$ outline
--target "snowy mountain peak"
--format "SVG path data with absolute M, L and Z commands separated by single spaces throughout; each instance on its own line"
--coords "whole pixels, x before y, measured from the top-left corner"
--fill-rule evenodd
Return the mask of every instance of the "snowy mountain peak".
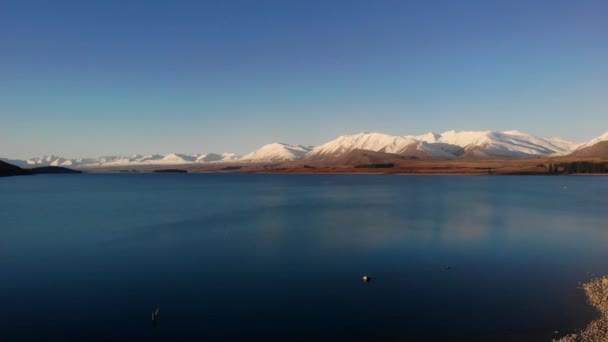
M 191 163 L 196 161 L 196 157 L 194 156 L 185 155 L 183 154 L 172 153 L 163 157 L 161 160 L 164 163 L 182 164 L 187 163 Z
M 319 159 L 335 156 L 342 155 L 357 149 L 376 151 L 391 153 L 397 153 L 402 151 L 410 145 L 417 143 L 418 141 L 410 137 L 394 136 L 381 133 L 372 133 L 364 132 L 353 135 L 345 135 L 327 143 L 317 147 L 307 154 L 307 157 Z
M 468 152 L 472 155 L 481 157 L 485 156 L 498 157 L 531 157 L 545 155 L 553 155 L 567 153 L 576 148 L 579 144 L 563 140 L 544 139 L 520 131 L 514 130 L 504 132 L 486 131 L 461 131 L 451 130 L 438 134 L 432 132 L 416 136 L 395 136 L 379 133 L 363 133 L 343 136 L 313 149 L 307 156 L 314 159 L 326 159 L 344 154 L 356 149 L 402 154 L 410 154 L 415 150 L 422 151 L 428 156 L 454 158 L 462 155 Z
M 35 167 L 40 166 L 72 166 L 72 161 L 55 155 L 48 155 L 46 156 L 42 156 L 38 158 L 34 158 L 26 160 L 24 164 Z
M 442 135 L 440 135 L 436 133 L 430 132 L 425 134 L 416 136 L 408 136 L 416 140 L 423 141 L 421 142 L 433 143 L 437 142 L 441 136 Z
M 302 157 L 311 150 L 309 147 L 298 145 L 292 145 L 281 143 L 272 143 L 263 146 L 257 150 L 242 157 L 241 161 L 257 162 L 280 161 L 285 161 L 298 159 Z
M 240 158 L 236 153 L 223 153 L 221 154 L 222 158 L 221 161 L 231 161 L 236 160 Z
M 237 155 L 233 153 L 213 154 L 215 153 L 191 155 L 176 153 L 172 153 L 165 155 L 156 154 L 146 155 L 141 155 L 137 154 L 129 156 L 104 156 L 96 158 L 84 158 L 68 159 L 61 157 L 52 155 L 29 159 L 25 161 L 13 161 L 17 164 L 27 167 L 52 166 L 61 166 L 78 168 L 101 167 L 135 166 L 148 165 L 173 165 L 229 161 L 238 159 Z
M 595 138 L 586 143 L 580 145 L 577 149 L 581 149 L 583 148 L 592 146 L 596 144 L 604 141 L 608 141 L 608 132 L 605 133 Z
M 508 130 L 510 131 L 506 131 L 502 132 L 502 133 L 510 135 L 521 136 L 529 136 L 529 134 L 516 130 Z
M 209 153 L 205 154 L 200 154 L 193 156 L 195 158 L 195 162 L 200 163 L 205 162 L 218 161 L 222 159 L 222 155 L 217 154 L 213 153 Z
M 521 158 L 568 155 L 572 153 L 608 140 L 608 132 L 586 143 L 582 144 L 558 138 L 541 138 L 515 129 L 501 132 L 491 131 L 461 131 L 451 130 L 439 134 L 431 132 L 420 135 L 410 135 L 398 136 L 375 132 L 363 132 L 351 135 L 343 135 L 317 147 L 276 143 L 268 144 L 242 157 L 232 153 L 182 154 L 178 153 L 122 156 L 106 156 L 95 158 L 87 158 L 69 159 L 54 155 L 43 156 L 26 160 L 9 160 L 13 163 L 27 167 L 48 166 L 64 166 L 76 168 L 103 167 L 116 167 L 146 165 L 176 165 L 202 163 L 239 162 L 277 162 L 295 160 L 305 158 L 318 161 L 332 161 L 353 151 L 360 150 L 389 153 L 418 158 L 434 157 L 443 158 L 456 158 L 461 156 L 494 157 L 514 157 Z

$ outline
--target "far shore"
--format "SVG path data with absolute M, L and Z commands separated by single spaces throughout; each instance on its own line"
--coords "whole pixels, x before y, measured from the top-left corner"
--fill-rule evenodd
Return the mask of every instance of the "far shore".
M 304 175 L 308 174 L 331 175 L 383 175 L 406 176 L 546 176 L 567 177 L 571 176 L 575 177 L 580 176 L 586 177 L 591 176 L 608 176 L 608 173 L 571 173 L 567 174 L 561 173 L 555 174 L 535 172 L 525 173 L 491 173 L 493 174 L 474 172 L 445 172 L 441 173 L 427 172 L 384 172 L 380 171 L 374 172 L 348 171 L 341 170 L 339 171 L 325 171 L 309 172 L 295 171 L 283 172 L 279 171 L 257 170 L 190 170 L 187 168 L 179 169 L 179 165 L 175 165 L 174 172 L 166 172 L 170 173 L 209 174 L 283 174 Z M 164 173 L 162 169 L 158 170 L 140 170 L 140 169 L 128 171 L 107 169 L 83 168 L 84 169 L 77 169 L 87 173 L 108 174 L 121 174 Z
M 560 174 L 536 173 L 495 173 L 491 174 L 483 173 L 465 172 L 443 173 L 407 172 L 354 172 L 345 171 L 333 172 L 329 171 L 321 172 L 301 172 L 297 171 L 287 172 L 261 171 L 255 171 L 251 170 L 243 171 L 222 171 L 218 170 L 198 171 L 194 171 L 185 169 L 176 169 L 171 172 L 166 172 L 163 170 L 142 170 L 126 172 L 105 169 L 101 170 L 91 169 L 78 169 L 86 173 L 109 174 L 128 174 L 177 173 L 200 174 L 281 174 L 304 175 L 310 174 L 327 175 L 383 175 L 406 176 L 539 176 L 562 177 L 579 177 L 600 176 L 598 177 L 608 176 L 608 173 L 582 173 Z
M 302 160 L 278 162 L 242 163 L 237 162 L 223 163 L 161 165 L 131 165 L 79 168 L 85 172 L 100 173 L 122 173 L 157 172 L 161 169 L 171 169 L 184 171 L 190 173 L 246 173 L 289 174 L 382 174 L 405 175 L 533 175 L 603 176 L 608 174 L 608 158 L 584 158 L 557 157 L 553 158 L 509 159 L 441 159 L 395 160 L 385 164 L 385 160 L 365 159 L 343 163 L 330 163 Z M 583 163 L 596 165 L 596 169 L 584 170 L 573 168 L 572 164 Z M 593 172 L 598 169 L 603 173 Z

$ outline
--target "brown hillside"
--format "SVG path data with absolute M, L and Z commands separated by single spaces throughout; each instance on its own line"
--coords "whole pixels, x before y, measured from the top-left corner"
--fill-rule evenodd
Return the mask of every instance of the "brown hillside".
M 333 164 L 342 165 L 362 165 L 371 164 L 390 163 L 399 164 L 413 159 L 417 159 L 420 157 L 412 156 L 406 156 L 392 153 L 378 152 L 367 150 L 356 149 L 348 153 L 344 156 L 336 159 Z
M 608 157 L 608 141 L 603 141 L 588 147 L 586 147 L 576 151 L 569 155 L 573 157 L 586 157 L 584 158 L 593 157 Z

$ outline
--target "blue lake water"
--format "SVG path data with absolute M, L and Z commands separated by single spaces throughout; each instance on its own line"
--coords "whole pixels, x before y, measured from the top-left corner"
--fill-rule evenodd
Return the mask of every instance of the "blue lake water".
M 224 174 L 82 174 L 0 178 L 0 341 L 232 340 L 241 341 L 256 338 L 279 341 L 344 340 L 379 341 L 486 340 L 543 341 L 584 326 L 594 314 L 577 285 L 595 275 L 608 274 L 608 177 L 313 175 Z M 157 327 L 151 325 L 151 311 L 159 307 Z M 360 282 L 363 274 L 373 277 L 370 283 Z

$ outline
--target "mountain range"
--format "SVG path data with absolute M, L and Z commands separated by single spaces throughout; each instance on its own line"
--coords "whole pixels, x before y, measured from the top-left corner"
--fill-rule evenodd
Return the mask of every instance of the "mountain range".
M 85 158 L 69 159 L 54 155 L 24 160 L 12 160 L 0 158 L 2 160 L 21 167 L 60 166 L 75 168 L 115 167 L 153 165 L 172 165 L 218 163 L 250 163 L 281 162 L 299 160 L 308 160 L 312 162 L 339 162 L 347 158 L 351 152 L 360 150 L 384 153 L 412 159 L 444 159 L 529 158 L 555 156 L 608 157 L 608 132 L 585 143 L 579 143 L 557 138 L 543 138 L 515 130 L 502 132 L 490 131 L 448 131 L 440 134 L 432 133 L 421 135 L 411 135 L 397 136 L 380 133 L 364 132 L 352 135 L 345 135 L 315 147 L 280 143 L 272 143 L 261 147 L 253 152 L 240 156 L 233 153 L 181 154 L 175 153 L 164 155 L 105 156 L 96 158 Z

